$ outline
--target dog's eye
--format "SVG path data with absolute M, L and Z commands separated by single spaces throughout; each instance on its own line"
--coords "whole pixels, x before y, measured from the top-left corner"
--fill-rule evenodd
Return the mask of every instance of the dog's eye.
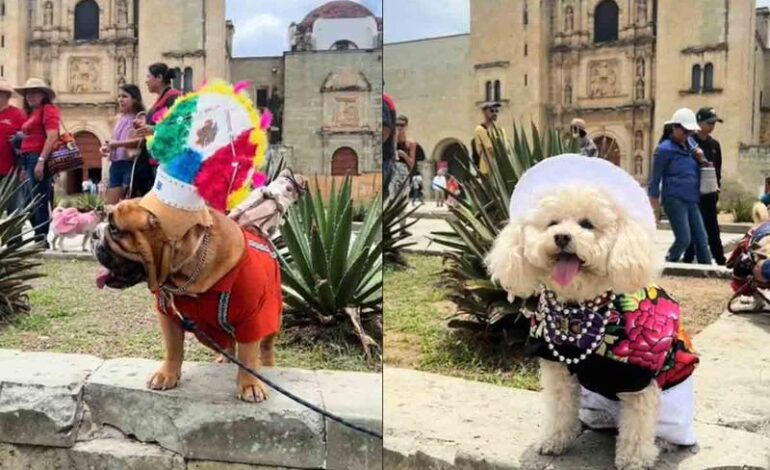
M 548 227 L 551 227 L 556 225 L 559 223 L 556 221 L 551 221 L 548 225 Z
M 109 233 L 112 236 L 116 237 L 120 235 L 120 230 L 116 227 L 115 226 L 110 224 L 108 227 Z
M 588 230 L 592 230 L 595 228 L 593 224 L 587 219 L 582 219 L 579 221 L 579 225 L 583 228 Z

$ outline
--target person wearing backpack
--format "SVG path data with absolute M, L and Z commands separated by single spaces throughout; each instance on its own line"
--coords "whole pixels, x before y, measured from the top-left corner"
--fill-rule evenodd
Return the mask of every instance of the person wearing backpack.
M 23 96 L 25 110 L 28 117 L 21 128 L 24 135 L 21 143 L 22 167 L 26 174 L 25 186 L 28 203 L 35 197 L 39 197 L 39 202 L 31 214 L 31 222 L 34 228 L 36 242 L 48 249 L 50 248 L 47 237 L 49 231 L 53 193 L 52 176 L 47 166 L 47 161 L 53 151 L 58 138 L 61 121 L 59 108 L 54 104 L 55 92 L 40 78 L 29 78 L 24 86 L 15 88 L 16 92 Z

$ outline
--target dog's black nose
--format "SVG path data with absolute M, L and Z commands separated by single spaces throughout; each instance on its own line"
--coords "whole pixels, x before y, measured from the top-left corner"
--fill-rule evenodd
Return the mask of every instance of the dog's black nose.
M 556 246 L 560 248 L 564 248 L 569 244 L 571 240 L 571 236 L 567 234 L 556 234 L 555 236 L 554 234 L 554 239 Z

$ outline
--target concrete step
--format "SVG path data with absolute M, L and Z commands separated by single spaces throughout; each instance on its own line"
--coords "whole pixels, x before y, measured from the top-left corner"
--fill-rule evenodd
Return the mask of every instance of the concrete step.
M 538 392 L 515 389 L 404 369 L 386 368 L 384 372 L 385 388 L 384 417 L 386 425 L 384 447 L 385 468 L 402 470 L 419 469 L 538 469 L 561 470 L 614 468 L 614 436 L 607 433 L 585 430 L 567 453 L 559 457 L 540 456 L 536 448 L 543 422 L 543 403 Z M 693 342 L 702 362 L 695 371 L 697 446 L 660 454 L 655 470 L 696 470 L 726 468 L 764 469 L 770 466 L 770 344 L 770 316 L 734 316 L 726 314 L 694 338 Z

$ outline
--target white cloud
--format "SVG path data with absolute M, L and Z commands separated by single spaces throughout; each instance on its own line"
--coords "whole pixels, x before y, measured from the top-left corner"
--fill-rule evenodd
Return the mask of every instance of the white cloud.
M 287 38 L 289 23 L 301 21 L 310 11 L 323 4 L 327 0 L 226 0 L 226 17 L 233 21 L 235 27 L 234 46 L 234 57 L 253 56 L 274 56 L 281 55 L 287 48 Z M 368 7 L 377 17 L 382 15 L 382 0 L 354 0 Z

